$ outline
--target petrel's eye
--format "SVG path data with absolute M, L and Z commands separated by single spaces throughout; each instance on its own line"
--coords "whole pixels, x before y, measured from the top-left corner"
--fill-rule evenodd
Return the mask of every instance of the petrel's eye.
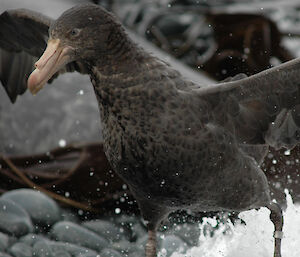
M 76 36 L 79 35 L 79 34 L 81 30 L 82 29 L 75 28 L 71 30 L 70 33 L 72 36 Z

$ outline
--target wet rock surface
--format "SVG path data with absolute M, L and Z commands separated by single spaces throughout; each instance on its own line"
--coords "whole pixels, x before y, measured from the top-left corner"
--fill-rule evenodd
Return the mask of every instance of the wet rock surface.
M 9 200 L 7 200 L 0 198 L 0 231 L 7 234 L 16 236 L 16 237 L 24 235 L 33 231 L 34 229 L 32 222 L 28 213 L 19 205 Z
M 55 224 L 51 232 L 52 235 L 55 240 L 59 241 L 63 241 L 71 243 L 85 247 L 95 250 L 99 252 L 100 251 L 108 245 L 108 240 L 107 240 L 103 237 L 99 236 L 95 233 L 94 232 L 83 227 L 77 224 L 71 222 L 63 221 L 64 222 L 59 222 Z
M 26 189 L 17 189 L 4 194 L 0 197 L 0 257 L 86 257 L 104 257 L 143 256 L 147 237 L 145 225 L 141 222 L 140 218 L 120 213 L 107 217 L 98 217 L 91 219 L 83 213 L 62 209 L 59 205 L 43 193 L 34 190 Z M 185 224 L 177 226 L 176 231 L 173 228 L 160 233 L 158 239 L 161 252 L 167 256 L 171 256 L 172 252 L 180 250 L 184 252 L 190 245 L 195 245 L 199 238 L 199 229 L 197 225 Z
M 34 223 L 39 223 L 44 224 L 51 225 L 60 220 L 61 219 L 60 212 L 59 208 L 55 201 L 41 193 L 28 189 L 18 189 L 2 194 L 1 198 L 5 200 L 10 200 L 15 203 L 21 206 L 28 214 L 31 218 Z M 30 199 L 30 201 L 27 200 Z

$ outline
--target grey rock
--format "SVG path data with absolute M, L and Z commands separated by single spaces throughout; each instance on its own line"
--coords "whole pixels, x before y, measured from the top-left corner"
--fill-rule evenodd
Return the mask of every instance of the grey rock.
M 113 223 L 109 221 L 101 220 L 91 220 L 93 221 L 89 221 L 82 223 L 82 225 L 90 230 L 107 239 L 116 242 L 114 241 L 119 241 L 121 237 L 124 233 L 124 229 L 120 227 L 118 227 Z
M 33 255 L 39 257 L 54 257 L 51 249 L 49 244 L 43 241 L 37 241 L 33 246 Z
M 61 209 L 61 215 L 62 221 L 69 221 L 75 223 L 79 223 L 80 221 L 77 215 L 75 215 L 77 214 L 69 210 Z
M 54 256 L 57 257 L 71 257 L 73 256 L 69 253 L 65 251 L 59 251 L 55 252 Z
M 18 237 L 24 235 L 33 231 L 33 226 L 30 218 L 26 211 L 20 206 L 14 202 L 9 200 L 7 200 L 0 198 L 0 231 L 17 236 Z
M 8 248 L 9 244 L 9 236 L 5 234 L 0 232 L 0 251 L 4 251 Z
M 171 256 L 172 253 L 177 252 L 185 252 L 187 249 L 187 244 L 180 238 L 174 235 L 168 235 L 162 240 L 161 245 L 161 250 L 164 254 L 165 251 L 166 257 Z
M 147 232 L 146 228 L 142 223 L 138 221 L 140 219 L 135 216 L 131 216 L 125 215 L 124 214 L 113 218 L 116 223 L 117 224 L 123 228 L 124 232 L 123 231 L 124 236 L 127 240 L 131 242 L 135 242 L 137 239 L 138 238 L 146 234 Z
M 44 240 L 48 241 L 49 239 L 48 240 L 45 236 L 38 234 L 28 233 L 30 234 L 28 234 L 24 236 L 19 239 L 19 242 L 22 242 L 30 246 L 33 246 L 36 242 L 41 241 L 46 241 Z
M 171 229 L 166 232 L 166 234 L 170 234 L 175 235 L 179 237 L 185 241 L 189 246 L 197 246 L 199 241 L 200 234 L 200 230 L 198 225 L 196 224 L 190 224 L 186 223 L 184 224 L 178 225 Z
M 130 255 L 130 253 L 135 251 L 138 250 L 136 244 L 132 243 L 130 243 L 126 240 L 123 240 L 116 242 L 110 245 L 110 247 L 118 251 L 119 252 L 126 253 L 129 257 Z
M 12 256 L 6 253 L 2 252 L 0 252 L 0 257 L 12 257 Z
M 59 257 L 57 256 L 64 257 L 71 257 L 71 254 L 67 251 L 63 249 L 53 249 L 53 247 L 51 247 L 51 245 L 50 241 L 46 242 L 44 241 L 40 241 L 36 243 L 35 243 L 33 247 L 33 256 L 42 257 Z
M 102 254 L 101 256 L 97 253 L 87 252 L 89 253 L 80 253 L 75 255 L 75 257 L 102 257 Z
M 77 224 L 70 222 L 66 221 L 62 221 L 57 223 L 53 226 L 53 227 L 51 231 L 52 236 L 57 240 L 71 243 L 89 248 L 98 251 L 100 251 L 107 246 L 109 242 L 104 238 L 89 230 Z
M 147 236 L 147 231 L 145 227 L 141 222 L 137 222 L 135 223 L 131 226 L 132 234 L 132 238 L 141 238 L 145 236 L 146 234 Z
M 129 224 L 134 224 L 136 223 L 138 218 L 134 215 L 130 215 L 122 214 L 114 218 L 118 224 L 122 225 Z
M 36 243 L 35 243 L 33 247 L 33 255 L 39 257 L 55 257 L 59 256 L 61 257 L 78 256 L 86 254 L 90 254 L 94 256 L 97 256 L 97 252 L 87 248 L 78 246 L 70 243 L 61 242 L 49 241 L 40 241 Z
M 106 248 L 102 250 L 100 254 L 101 257 L 122 257 L 122 255 L 117 251 L 113 249 Z
M 32 247 L 26 244 L 21 242 L 18 242 L 13 245 L 12 245 L 8 251 L 12 256 L 17 257 L 31 257 L 32 255 Z
M 38 191 L 29 189 L 16 189 L 3 194 L 1 198 L 6 200 L 10 200 L 18 204 L 24 208 L 27 212 L 31 218 L 34 223 L 51 225 L 60 220 L 61 218 L 60 214 L 60 210 L 56 202 L 46 195 Z
M 130 252 L 130 257 L 140 257 L 144 255 L 145 255 L 145 251 L 139 250 L 136 251 L 131 253 Z
M 137 249 L 139 250 L 143 249 L 142 250 L 145 248 L 148 238 L 148 234 L 143 235 L 142 237 L 138 238 L 137 242 L 136 243 Z

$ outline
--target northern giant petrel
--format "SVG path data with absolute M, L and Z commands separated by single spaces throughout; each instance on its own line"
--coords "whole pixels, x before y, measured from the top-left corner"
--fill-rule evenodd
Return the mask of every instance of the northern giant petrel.
M 300 59 L 293 60 L 250 77 L 207 87 L 203 87 L 183 78 L 180 73 L 145 51 L 131 40 L 115 17 L 98 5 L 86 4 L 74 7 L 63 13 L 56 21 L 29 10 L 15 10 L 4 12 L 0 17 L 0 36 L 1 56 L 0 76 L 3 85 L 12 100 L 26 89 L 25 75 L 30 73 L 35 62 L 35 68 L 28 80 L 28 87 L 33 94 L 37 93 L 47 81 L 51 80 L 61 72 L 74 71 L 89 74 L 98 100 L 103 132 L 105 153 L 114 170 L 127 182 L 138 203 L 144 218 L 148 223 L 149 238 L 146 247 L 146 257 L 156 256 L 156 230 L 161 222 L 171 212 L 180 209 L 189 209 L 197 211 L 242 211 L 265 206 L 271 210 L 271 219 L 275 226 L 275 245 L 274 256 L 279 257 L 283 222 L 280 208 L 271 201 L 267 179 L 259 166 L 267 151 L 268 146 L 292 148 L 300 141 Z M 13 57 L 20 61 L 19 65 L 9 66 Z

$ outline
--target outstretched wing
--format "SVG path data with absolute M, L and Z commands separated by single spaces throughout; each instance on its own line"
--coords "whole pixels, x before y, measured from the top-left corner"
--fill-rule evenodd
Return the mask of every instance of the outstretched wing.
M 194 90 L 198 98 L 200 96 L 206 104 L 210 111 L 207 114 L 206 120 L 211 123 L 221 126 L 232 132 L 239 143 L 246 144 L 268 144 L 278 149 L 282 147 L 291 148 L 300 142 L 300 58 L 299 58 L 244 79 L 220 84 L 213 86 Z
M 34 64 L 44 51 L 47 44 L 49 27 L 53 20 L 53 19 L 36 12 L 25 9 L 18 9 L 14 10 L 6 11 L 0 15 L 0 80 L 12 102 L 16 100 L 17 96 L 23 94 L 27 88 L 27 80 L 30 74 L 34 69 Z M 78 62 L 74 62 L 69 64 L 53 76 L 50 82 L 60 74 L 64 72 L 77 71 L 82 73 L 86 73 L 84 66 Z

